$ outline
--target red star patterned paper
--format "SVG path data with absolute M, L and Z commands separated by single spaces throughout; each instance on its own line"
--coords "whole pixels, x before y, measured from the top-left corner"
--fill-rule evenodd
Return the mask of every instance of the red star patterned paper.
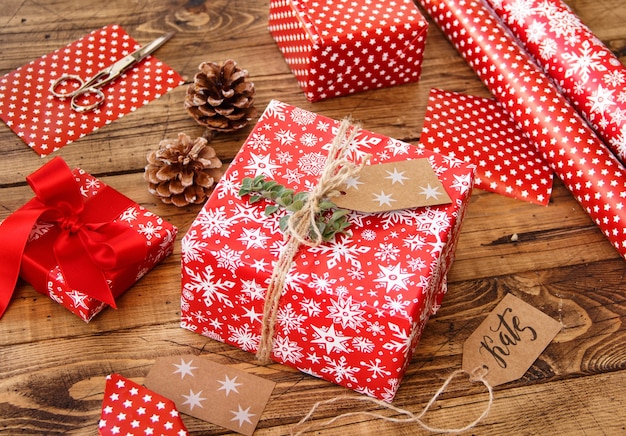
M 477 166 L 475 182 L 476 187 L 514 198 L 542 205 L 547 205 L 551 194 L 553 177 L 552 172 L 523 131 L 517 128 L 509 115 L 495 99 L 476 97 L 432 88 L 430 93 L 420 143 L 433 151 L 473 163 Z
M 388 2 L 369 0 L 271 0 L 268 27 L 292 72 L 310 101 L 320 100 L 372 89 L 419 81 L 428 24 L 412 0 L 399 0 Z
M 151 55 L 130 69 L 121 77 L 101 88 L 107 99 L 102 106 L 94 111 L 78 113 L 71 109 L 69 98 L 61 99 L 52 95 L 49 89 L 52 82 L 63 74 L 75 74 L 87 80 L 98 72 L 141 46 L 118 25 L 109 25 L 86 36 L 62 48 L 31 62 L 0 78 L 0 118 L 36 153 L 45 156 L 144 105 L 184 82 L 182 78 L 172 69 Z
M 101 416 L 98 426 L 98 434 L 102 436 L 144 436 L 148 435 L 161 436 L 186 436 L 188 433 L 175 406 L 172 401 L 118 374 L 112 374 L 107 377 Z
M 551 168 L 622 256 L 626 256 L 626 169 L 594 132 L 559 91 L 552 81 L 520 46 L 485 3 L 474 0 L 419 0 L 425 9 L 499 102 L 514 120 L 517 126 L 526 133 Z
M 488 0 L 497 13 L 548 75 L 558 84 L 562 92 L 622 162 L 626 164 L 626 69 L 612 51 L 607 48 L 565 3 L 559 0 Z
M 235 368 L 219 364 L 206 358 L 194 355 L 159 357 L 143 383 L 148 387 L 173 400 L 181 412 L 218 425 L 245 435 L 252 435 L 275 385 L 272 381 L 248 373 Z

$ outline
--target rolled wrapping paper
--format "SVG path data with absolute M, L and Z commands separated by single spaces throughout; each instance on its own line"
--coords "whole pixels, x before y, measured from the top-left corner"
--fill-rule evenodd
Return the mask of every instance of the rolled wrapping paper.
M 420 0 L 422 5 L 496 98 L 502 104 L 519 127 L 528 135 L 554 171 L 619 252 L 626 259 L 626 171 L 619 161 L 601 141 L 540 68 L 518 44 L 513 37 L 486 5 L 480 1 L 446 0 Z
M 577 111 L 586 119 L 593 129 L 622 163 L 626 163 L 626 69 L 619 60 L 561 0 L 487 0 L 495 12 L 499 16 L 548 76 L 550 76 Z

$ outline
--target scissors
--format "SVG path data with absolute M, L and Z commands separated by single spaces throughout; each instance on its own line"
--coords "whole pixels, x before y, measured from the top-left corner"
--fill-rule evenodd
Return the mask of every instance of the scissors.
M 71 108 L 75 111 L 80 113 L 90 111 L 99 107 L 105 100 L 105 94 L 99 88 L 118 78 L 128 69 L 145 58 L 156 50 L 173 36 L 175 32 L 170 32 L 158 38 L 105 68 L 86 81 L 77 75 L 69 74 L 64 74 L 53 82 L 50 87 L 50 91 L 55 97 L 62 98 L 71 98 Z M 72 83 L 80 85 L 77 89 L 70 91 L 57 91 L 70 85 Z M 88 101 L 90 104 L 82 104 L 81 101 Z

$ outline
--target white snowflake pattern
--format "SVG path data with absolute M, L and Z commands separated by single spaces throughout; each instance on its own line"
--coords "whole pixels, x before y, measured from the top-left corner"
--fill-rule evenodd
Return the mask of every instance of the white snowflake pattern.
M 194 229 L 190 229 L 189 233 L 182 238 L 181 245 L 181 254 L 183 259 L 183 263 L 196 262 L 204 263 L 204 258 L 203 254 L 208 244 L 208 243 L 198 237 L 197 231 Z
M 391 152 L 393 156 L 402 155 L 408 153 L 409 149 L 412 145 L 403 141 L 398 140 L 390 138 L 386 144 L 385 148 Z
M 594 48 L 589 41 L 583 41 L 580 47 L 579 53 L 573 52 L 575 51 L 561 53 L 561 56 L 569 65 L 565 73 L 565 77 L 579 76 L 582 82 L 588 82 L 591 71 L 606 71 L 606 67 L 602 63 L 604 53 L 602 53 Z
M 299 314 L 294 309 L 292 304 L 288 303 L 280 308 L 278 312 L 276 317 L 278 324 L 282 329 L 283 333 L 287 334 L 293 331 L 296 331 L 300 333 L 304 333 L 304 329 L 302 328 L 302 324 L 306 321 L 307 317 L 305 315 Z
M 272 350 L 274 356 L 284 362 L 289 362 L 293 364 L 296 364 L 301 361 L 304 356 L 302 352 L 302 347 L 298 346 L 297 342 L 293 341 L 290 341 L 288 337 L 277 336 L 274 342 Z
M 242 280 L 242 287 L 241 292 L 245 295 L 247 295 L 250 301 L 259 300 L 263 300 L 265 295 L 266 289 L 261 285 L 254 279 L 250 280 Z
M 121 221 L 124 221 L 129 223 L 138 219 L 139 211 L 133 206 L 132 206 L 123 211 L 120 215 L 118 219 Z
M 382 261 L 391 260 L 396 260 L 401 250 L 393 244 L 389 243 L 380 243 L 378 248 L 374 254 L 375 258 L 376 258 Z
M 31 242 L 38 239 L 42 236 L 49 232 L 56 224 L 37 221 L 35 225 L 32 228 L 27 241 Z
M 326 155 L 319 152 L 311 152 L 303 155 L 298 161 L 298 168 L 303 172 L 314 176 L 318 176 L 322 173 L 327 159 Z
M 360 308 L 360 304 L 353 302 L 352 297 L 350 296 L 344 299 L 332 300 L 331 305 L 327 307 L 328 311 L 326 317 L 331 319 L 335 323 L 341 324 L 342 328 L 351 328 L 356 330 L 362 326 L 365 321 L 363 316 L 366 312 Z
M 353 268 L 360 268 L 361 264 L 358 257 L 368 253 L 372 248 L 364 245 L 355 244 L 347 235 L 341 235 L 329 243 L 310 248 L 311 252 L 327 256 L 328 258 L 326 262 L 328 268 L 331 269 L 343 262 L 350 264 Z
M 277 160 L 280 164 L 285 165 L 290 163 L 293 159 L 292 154 L 287 151 L 282 151 L 277 153 Z
M 159 238 L 160 236 L 159 231 L 164 228 L 161 226 L 156 226 L 151 220 L 145 224 L 139 224 L 138 228 L 139 228 L 138 232 L 142 234 L 149 242 L 153 238 Z
M 225 237 L 229 237 L 231 232 L 230 228 L 234 225 L 234 218 L 229 216 L 225 211 L 225 206 L 221 206 L 218 208 L 203 208 L 196 218 L 195 223 L 201 227 L 201 235 L 203 239 L 211 240 L 212 236 L 217 235 Z
M 532 15 L 532 7 L 534 0 L 516 0 L 505 6 L 505 10 L 507 10 L 512 20 L 517 22 L 518 24 L 523 25 L 527 17 Z
M 252 351 L 258 348 L 260 336 L 253 333 L 251 328 L 249 324 L 245 323 L 245 324 L 239 327 L 235 327 L 231 325 L 228 326 L 229 336 L 228 340 L 235 344 L 240 348 L 245 351 Z
M 373 379 L 377 379 L 379 377 L 385 378 L 391 376 L 392 372 L 387 370 L 385 370 L 385 366 L 381 365 L 382 361 L 378 358 L 375 359 L 368 362 L 361 361 L 360 364 L 366 368 L 370 372 Z
M 539 53 L 542 58 L 548 60 L 552 58 L 558 51 L 558 47 L 556 43 L 553 39 L 549 38 L 545 38 L 540 45 Z
M 357 350 L 363 353 L 371 353 L 374 349 L 375 347 L 373 342 L 369 339 L 365 337 L 355 337 L 352 341 L 352 346 Z
M 225 268 L 229 270 L 235 270 L 240 267 L 244 265 L 241 258 L 243 251 L 237 251 L 232 249 L 226 245 L 221 249 L 217 251 L 211 251 L 211 253 L 217 260 L 217 266 L 221 268 Z
M 260 121 L 270 118 L 274 118 L 281 121 L 285 121 L 285 115 L 287 108 L 287 104 L 276 100 L 271 100 L 267 106 L 260 119 Z
M 251 148 L 257 150 L 266 151 L 269 145 L 273 142 L 263 134 L 257 132 L 253 132 L 248 140 L 248 142 Z
M 297 124 L 304 126 L 314 123 L 317 117 L 316 114 L 307 110 L 299 108 L 294 108 L 290 114 L 291 119 Z
M 316 293 L 319 295 L 322 293 L 326 293 L 331 291 L 332 287 L 336 282 L 336 279 L 330 279 L 330 273 L 327 271 L 320 275 L 316 273 L 311 273 L 310 281 L 310 285 L 314 288 Z
M 303 311 L 307 313 L 309 317 L 314 317 L 319 315 L 322 311 L 321 306 L 321 302 L 320 302 L 313 298 L 310 299 L 304 298 L 300 305 Z
M 390 295 L 385 295 L 384 298 L 386 302 L 381 306 L 389 312 L 389 315 L 393 316 L 400 315 L 404 317 L 408 317 L 408 313 L 405 309 L 410 305 L 410 301 L 405 300 L 402 294 L 397 294 L 394 299 Z
M 208 264 L 202 272 L 196 272 L 189 267 L 185 267 L 187 278 L 184 282 L 184 288 L 196 294 L 202 293 L 203 301 L 208 308 L 216 301 L 225 306 L 230 307 L 234 307 L 228 296 L 227 292 L 235 286 L 235 283 L 221 278 L 217 278 L 212 267 Z
M 304 133 L 300 138 L 300 142 L 303 146 L 310 147 L 314 147 L 317 143 L 319 140 L 317 136 L 311 133 Z
M 295 140 L 296 138 L 296 134 L 289 130 L 281 129 L 275 134 L 275 138 L 281 145 L 282 146 L 288 146 L 292 144 Z
M 342 356 L 336 360 L 327 356 L 323 356 L 324 359 L 328 366 L 323 367 L 320 373 L 328 374 L 333 377 L 335 381 L 339 383 L 345 380 L 349 380 L 356 383 L 357 379 L 354 374 L 358 373 L 360 370 L 360 368 L 355 366 L 355 367 L 349 365 L 346 357 Z
M 221 179 L 215 190 L 217 197 L 221 199 L 226 196 L 230 196 L 237 195 L 241 187 L 239 175 L 239 170 L 235 170 L 231 172 L 224 175 Z

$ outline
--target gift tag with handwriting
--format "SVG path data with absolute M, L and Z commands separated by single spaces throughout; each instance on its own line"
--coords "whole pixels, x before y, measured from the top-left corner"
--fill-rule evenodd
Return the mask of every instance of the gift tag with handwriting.
M 561 324 L 537 309 L 511 294 L 507 294 L 502 300 L 465 342 L 463 350 L 463 361 L 462 366 L 464 370 L 471 373 L 476 367 L 487 366 L 488 372 L 485 378 L 492 387 L 521 378 L 560 330 Z
M 451 203 L 451 201 L 444 187 L 433 170 L 428 159 L 417 159 L 364 166 L 356 176 L 348 179 L 343 188 L 339 188 L 343 195 L 332 198 L 333 203 L 342 208 L 365 212 L 379 212 Z
M 274 382 L 229 366 L 222 365 L 205 358 L 193 355 L 159 357 L 144 381 L 145 386 L 175 402 L 179 411 L 245 435 L 252 435 L 275 385 Z

